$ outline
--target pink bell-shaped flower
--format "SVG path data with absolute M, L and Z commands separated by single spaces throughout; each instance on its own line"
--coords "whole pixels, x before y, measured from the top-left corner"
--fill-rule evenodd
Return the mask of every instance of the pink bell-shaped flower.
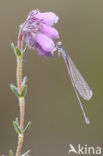
M 54 52 L 56 51 L 56 47 L 54 42 L 53 39 L 59 39 L 59 34 L 57 30 L 52 26 L 56 23 L 57 23 L 59 18 L 53 13 L 52 12 L 42 13 L 38 10 L 35 10 L 30 12 L 25 22 L 21 26 L 21 30 L 23 37 L 24 35 L 24 40 L 26 44 L 27 44 L 29 48 L 31 48 L 37 52 L 40 56 L 53 56 Z

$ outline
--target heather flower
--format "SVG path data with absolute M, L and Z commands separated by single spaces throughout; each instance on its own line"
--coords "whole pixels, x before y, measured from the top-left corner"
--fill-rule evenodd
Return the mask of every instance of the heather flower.
M 53 27 L 58 21 L 59 18 L 53 13 L 52 12 L 42 13 L 38 10 L 34 10 L 30 12 L 25 22 L 21 25 L 20 34 L 23 38 L 25 42 L 28 46 L 28 47 L 33 49 L 34 50 L 41 56 L 53 56 L 55 51 L 56 51 L 56 47 L 54 42 L 53 39 L 57 39 L 59 38 L 59 34 L 57 30 Z

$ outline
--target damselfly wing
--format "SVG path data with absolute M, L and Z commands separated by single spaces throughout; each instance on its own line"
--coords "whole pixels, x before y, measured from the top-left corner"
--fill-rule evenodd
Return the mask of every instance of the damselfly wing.
M 80 99 L 79 95 L 86 100 L 90 100 L 92 96 L 92 91 L 89 86 L 88 84 L 80 73 L 78 69 L 76 67 L 74 63 L 68 53 L 63 47 L 64 46 L 58 45 L 58 52 L 62 54 L 63 57 L 66 64 L 69 75 L 72 82 L 72 84 L 76 93 L 76 95 L 80 104 L 80 106 L 82 110 L 86 123 L 89 124 L 90 122 L 87 116 L 82 103 Z

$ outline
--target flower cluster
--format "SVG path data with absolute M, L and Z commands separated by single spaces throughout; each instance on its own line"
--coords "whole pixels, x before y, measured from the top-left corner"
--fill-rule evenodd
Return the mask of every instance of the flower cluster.
M 53 56 L 55 51 L 56 51 L 56 47 L 54 42 L 53 39 L 59 39 L 59 34 L 57 30 L 53 27 L 58 21 L 59 18 L 53 13 L 52 12 L 42 13 L 38 10 L 34 10 L 30 12 L 26 20 L 21 26 L 20 31 L 24 39 L 24 40 L 28 46 L 28 47 L 33 49 L 41 56 Z

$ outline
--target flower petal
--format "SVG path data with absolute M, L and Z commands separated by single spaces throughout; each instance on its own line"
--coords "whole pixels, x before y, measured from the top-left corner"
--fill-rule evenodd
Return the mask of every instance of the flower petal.
M 41 48 L 42 49 L 45 51 L 53 53 L 56 49 L 55 45 L 52 39 L 51 39 L 47 36 L 41 33 L 39 33 L 35 36 L 34 40 L 35 38 L 35 41 Z
M 53 54 L 50 52 L 45 51 L 39 47 L 38 47 L 34 45 L 33 49 L 41 56 L 46 57 L 53 57 Z
M 55 15 L 55 14 L 51 12 L 43 13 L 37 12 L 39 13 L 35 14 L 35 17 L 38 18 L 38 19 L 43 21 L 44 23 L 49 25 L 52 26 L 56 23 L 58 22 L 59 17 Z
M 58 39 L 59 38 L 59 34 L 57 30 L 54 28 L 48 25 L 44 24 L 42 24 L 40 28 L 40 31 L 45 34 L 49 37 L 53 39 Z
M 35 43 L 34 36 L 29 33 L 25 35 L 25 41 L 29 48 L 33 48 L 33 47 Z

